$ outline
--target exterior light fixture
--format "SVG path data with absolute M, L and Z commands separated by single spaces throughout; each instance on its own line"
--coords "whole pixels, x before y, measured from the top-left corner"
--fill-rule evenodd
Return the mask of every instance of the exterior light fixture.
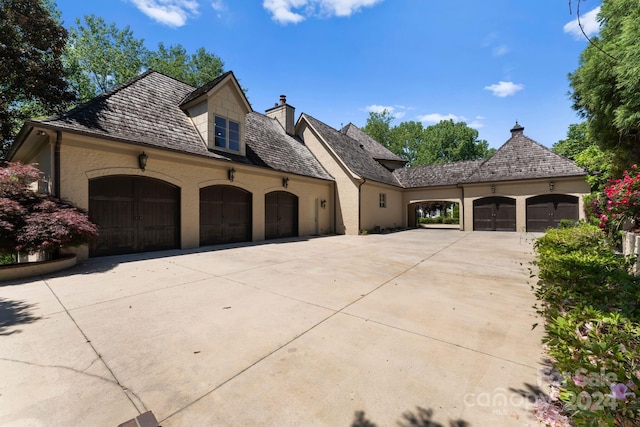
M 550 181 L 549 184 L 549 191 L 552 192 L 553 192 L 554 188 L 555 185 L 553 181 Z
M 229 170 L 228 168 L 228 178 L 230 182 L 233 182 L 235 177 L 234 178 L 235 173 L 235 169 L 234 168 L 230 168 Z
M 144 172 L 147 165 L 148 155 L 146 155 L 144 151 L 138 156 L 138 162 L 139 168 Z
M 326 206 L 327 201 L 323 199 L 320 202 L 321 209 L 322 207 L 323 209 L 327 207 Z
M 495 193 L 496 189 L 495 185 L 491 185 L 491 193 Z
M 45 136 L 46 134 L 47 133 L 43 130 L 38 130 L 36 134 L 39 136 Z
M 284 177 L 282 181 L 282 184 L 284 188 L 287 188 L 288 186 L 289 179 L 288 177 Z

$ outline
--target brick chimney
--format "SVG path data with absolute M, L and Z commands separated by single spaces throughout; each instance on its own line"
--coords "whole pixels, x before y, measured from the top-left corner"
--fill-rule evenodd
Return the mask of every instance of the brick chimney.
M 279 104 L 277 102 L 274 107 L 269 109 L 264 112 L 268 117 L 276 119 L 289 135 L 294 135 L 295 129 L 294 130 L 295 122 L 294 123 L 295 108 L 287 104 L 285 95 L 280 95 L 280 99 Z
M 523 135 L 524 127 L 522 126 L 516 121 L 516 122 L 514 126 L 510 131 L 511 131 L 512 137 L 514 137 L 517 135 Z

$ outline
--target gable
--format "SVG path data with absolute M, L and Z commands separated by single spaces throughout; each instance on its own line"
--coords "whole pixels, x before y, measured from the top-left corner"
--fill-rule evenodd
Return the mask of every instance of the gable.
M 181 107 L 187 112 L 198 132 L 203 142 L 209 150 L 231 153 L 246 156 L 246 146 L 245 142 L 246 134 L 245 117 L 252 109 L 232 72 L 228 72 L 188 94 L 181 103 Z

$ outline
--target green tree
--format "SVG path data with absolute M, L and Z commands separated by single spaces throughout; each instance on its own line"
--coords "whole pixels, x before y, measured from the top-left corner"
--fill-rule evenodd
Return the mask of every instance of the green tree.
M 557 153 L 574 161 L 579 166 L 583 168 L 588 172 L 587 181 L 590 184 L 592 191 L 602 191 L 609 181 L 612 176 L 613 167 L 612 162 L 612 156 L 610 150 L 603 150 L 594 142 L 589 137 L 589 130 L 587 121 L 582 123 L 569 125 L 566 139 L 559 141 L 553 145 L 552 150 Z
M 198 49 L 194 54 L 189 55 L 181 44 L 165 47 L 164 43 L 159 43 L 157 51 L 149 51 L 146 65 L 150 68 L 175 78 L 195 87 L 201 86 L 219 76 L 224 72 L 224 64 L 222 60 L 214 54 L 208 52 L 203 48 Z
M 362 129 L 362 131 L 381 144 L 392 151 L 393 151 L 391 141 L 391 122 L 395 119 L 389 110 L 384 109 L 382 113 L 374 112 L 370 112 L 366 124 Z
M 142 71 L 147 54 L 142 39 L 136 39 L 128 26 L 121 30 L 114 23 L 108 24 L 101 18 L 94 15 L 84 16 L 84 24 L 80 19 L 76 19 L 76 26 L 70 29 L 69 42 L 64 57 L 71 85 L 81 101 L 86 101 L 136 76 Z
M 615 156 L 614 162 L 618 169 L 623 169 L 630 164 L 640 162 L 640 78 L 640 60 L 638 54 L 640 47 L 640 3 L 634 0 L 603 0 L 599 16 L 601 26 L 599 36 L 593 38 L 591 43 L 582 52 L 578 69 L 569 75 L 572 92 L 573 107 L 587 120 L 589 133 L 603 150 L 610 150 Z
M 401 123 L 390 130 L 390 150 L 409 162 L 409 164 L 414 164 L 417 159 L 419 147 L 424 143 L 424 129 L 421 122 L 410 121 Z
M 2 63 L 0 70 L 0 158 L 4 158 L 16 133 L 24 121 L 32 114 L 52 114 L 65 108 L 74 100 L 73 93 L 68 89 L 61 57 L 67 37 L 67 32 L 56 19 L 58 15 L 52 14 L 55 9 L 55 4 L 49 1 L 45 2 L 38 0 L 0 0 L 0 56 Z
M 582 123 L 569 125 L 566 139 L 560 140 L 552 146 L 552 151 L 574 161 L 577 155 L 594 144 L 587 136 L 588 124 L 587 122 L 580 122 Z
M 160 42 L 156 51 L 148 50 L 144 45 L 144 40 L 136 38 L 128 26 L 123 29 L 118 28 L 115 23 L 106 23 L 102 18 L 91 15 L 76 20 L 76 26 L 70 29 L 69 43 L 64 55 L 65 65 L 69 71 L 69 81 L 81 101 L 86 101 L 104 92 L 133 78 L 145 69 L 151 68 L 196 87 L 200 86 L 222 74 L 224 63 L 219 57 L 200 48 L 193 54 L 188 54 L 185 48 L 180 44 L 167 47 Z
M 436 124 L 428 127 L 424 129 L 424 143 L 419 147 L 417 157 L 412 165 L 423 165 L 461 161 L 468 160 L 476 160 L 488 157 L 491 153 L 488 147 L 487 141 L 478 139 L 478 130 L 469 127 L 465 122 L 455 122 L 452 120 L 444 120 Z

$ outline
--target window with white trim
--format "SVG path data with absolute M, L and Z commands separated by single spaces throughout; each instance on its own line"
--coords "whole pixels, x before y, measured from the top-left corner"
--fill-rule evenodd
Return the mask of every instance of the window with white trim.
M 240 152 L 240 124 L 231 120 L 219 116 L 215 116 L 215 147 L 237 152 Z
M 379 207 L 382 208 L 386 208 L 386 193 L 379 193 Z

